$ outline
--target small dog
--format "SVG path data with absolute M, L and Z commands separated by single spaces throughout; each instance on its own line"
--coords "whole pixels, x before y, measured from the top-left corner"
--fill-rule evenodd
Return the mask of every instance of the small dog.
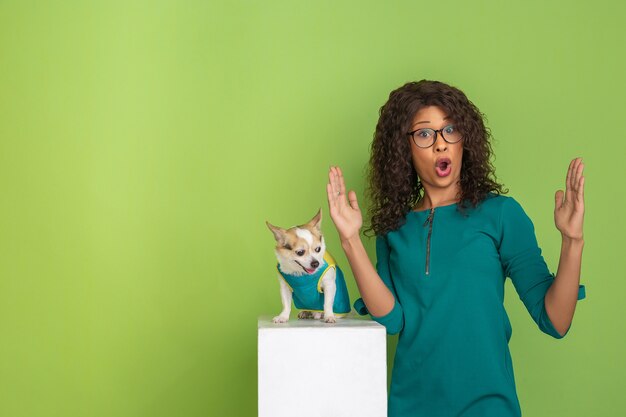
M 321 230 L 321 208 L 313 219 L 305 224 L 284 229 L 265 222 L 276 238 L 276 245 L 275 252 L 278 260 L 277 269 L 283 309 L 279 315 L 273 318 L 273 323 L 283 323 L 289 320 L 292 298 L 296 307 L 302 310 L 298 315 L 299 319 L 322 319 L 327 323 L 335 323 L 337 317 L 350 312 L 350 301 L 343 273 L 327 250 Z

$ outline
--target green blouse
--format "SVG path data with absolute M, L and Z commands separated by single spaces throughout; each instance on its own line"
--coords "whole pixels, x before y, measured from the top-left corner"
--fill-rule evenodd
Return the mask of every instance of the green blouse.
M 395 305 L 387 315 L 372 318 L 385 326 L 389 334 L 399 334 L 389 396 L 389 417 L 474 417 L 509 417 L 521 415 L 508 343 L 513 331 L 503 304 L 505 278 L 510 277 L 520 298 L 541 331 L 558 339 L 563 337 L 554 328 L 546 312 L 544 301 L 546 292 L 554 280 L 554 275 L 549 272 L 537 243 L 532 222 L 513 198 L 491 194 L 475 208 L 466 208 L 464 214 L 457 209 L 457 204 L 407 213 L 405 223 L 398 229 L 376 239 L 377 272 L 395 297 Z M 361 314 L 368 314 L 360 298 L 354 305 Z M 579 286 L 579 300 L 585 297 L 584 286 Z

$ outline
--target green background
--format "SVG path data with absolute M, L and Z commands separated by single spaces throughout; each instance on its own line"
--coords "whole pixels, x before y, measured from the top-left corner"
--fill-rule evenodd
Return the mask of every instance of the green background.
M 286 227 L 305 222 L 322 206 L 327 243 L 346 271 L 352 300 L 359 296 L 327 211 L 325 188 L 329 164 L 341 165 L 349 185 L 363 201 L 364 171 L 378 112 L 391 90 L 411 80 L 436 79 L 459 86 L 486 115 L 494 136 L 497 174 L 533 220 L 547 263 L 556 272 L 561 238 L 553 223 L 554 192 L 562 187 L 570 158 L 584 156 L 586 177 L 585 247 L 582 276 L 589 297 L 578 305 L 572 329 L 564 340 L 554 340 L 538 330 L 507 280 L 505 304 L 514 327 L 511 343 L 518 392 L 525 416 L 614 416 L 625 410 L 624 239 L 624 179 L 625 7 L 621 1 L 505 1 L 303 2 L 284 1 L 214 2 L 150 1 L 0 2 L 0 416 L 255 416 L 257 404 L 256 317 L 280 312 L 280 297 L 274 271 L 273 239 L 264 220 Z M 324 387 L 309 387 L 294 374 L 294 381 L 320 399 Z M 373 240 L 366 243 L 373 256 Z

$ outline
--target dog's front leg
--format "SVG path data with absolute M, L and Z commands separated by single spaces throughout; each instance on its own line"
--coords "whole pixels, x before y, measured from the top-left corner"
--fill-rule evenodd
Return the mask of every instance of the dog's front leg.
M 327 323 L 335 323 L 336 321 L 334 314 L 333 309 L 334 300 L 336 292 L 336 272 L 334 268 L 327 270 L 325 275 L 322 279 L 322 286 L 324 294 L 324 321 Z
M 279 273 L 278 281 L 279 279 L 280 287 L 281 299 L 283 307 L 281 313 L 277 316 L 273 318 L 273 323 L 284 323 L 288 321 L 290 315 L 292 299 L 292 291 Z

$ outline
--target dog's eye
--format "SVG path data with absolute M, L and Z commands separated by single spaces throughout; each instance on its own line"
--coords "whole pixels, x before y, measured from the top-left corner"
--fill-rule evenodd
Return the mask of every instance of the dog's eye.
M 321 251 L 321 247 L 317 247 L 316 249 L 315 247 L 315 252 L 319 253 Z
M 305 251 L 301 249 L 302 250 L 297 250 L 296 253 L 298 256 L 303 256 L 305 252 Z

